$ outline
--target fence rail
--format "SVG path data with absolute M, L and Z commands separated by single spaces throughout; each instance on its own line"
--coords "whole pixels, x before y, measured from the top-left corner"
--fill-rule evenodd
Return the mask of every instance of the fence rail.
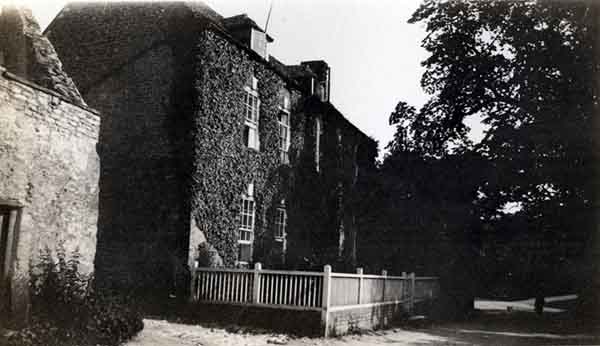
M 328 312 L 354 308 L 390 304 L 404 304 L 410 312 L 417 302 L 434 299 L 439 296 L 439 283 L 437 277 L 416 277 L 414 273 L 408 274 L 404 273 L 400 276 L 388 276 L 384 270 L 381 275 L 363 274 L 362 268 L 358 268 L 356 274 L 331 272 L 331 267 L 327 264 L 322 272 L 263 270 L 260 263 L 256 263 L 254 269 L 196 268 L 193 282 L 192 299 L 199 302 L 221 304 L 239 304 L 284 309 L 307 310 L 321 311 L 324 325 L 327 331 Z

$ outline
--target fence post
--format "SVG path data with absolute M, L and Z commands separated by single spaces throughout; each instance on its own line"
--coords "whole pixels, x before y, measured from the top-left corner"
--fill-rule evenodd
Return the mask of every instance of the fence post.
M 361 299 L 363 288 L 363 268 L 358 268 L 357 267 L 356 272 L 359 276 L 358 293 L 357 304 L 361 304 Z
M 386 271 L 385 269 L 381 271 L 381 276 L 383 276 L 383 283 L 382 298 L 382 302 L 383 302 L 387 301 L 385 300 L 386 280 L 387 282 L 387 269 Z
M 323 280 L 322 303 L 321 323 L 324 330 L 324 337 L 329 337 L 329 312 L 331 288 L 331 265 L 324 265 Z
M 259 303 L 260 279 L 260 271 L 262 270 L 262 266 L 260 262 L 256 262 L 254 266 L 253 277 L 253 286 L 252 297 L 252 301 L 255 305 Z
M 198 261 L 194 261 L 194 264 L 192 270 L 192 275 L 190 296 L 190 302 L 199 301 L 199 291 L 198 293 L 199 286 L 199 282 Z
M 410 304 L 410 312 L 413 312 L 415 301 L 415 274 L 413 271 L 410 275 L 411 285 Z

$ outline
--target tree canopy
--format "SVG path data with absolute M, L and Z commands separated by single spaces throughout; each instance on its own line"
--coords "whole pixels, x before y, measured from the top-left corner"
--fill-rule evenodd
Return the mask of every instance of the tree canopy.
M 420 109 L 400 101 L 390 116 L 390 124 L 396 126 L 396 133 L 383 164 L 384 170 L 388 167 L 388 179 L 400 170 L 391 167 L 403 157 L 416 157 L 423 162 L 430 162 L 425 173 L 400 176 L 406 181 L 418 181 L 419 177 L 428 177 L 431 191 L 422 190 L 421 198 L 433 199 L 457 194 L 463 197 L 459 203 L 465 210 L 458 219 L 449 215 L 445 223 L 455 224 L 454 229 L 468 229 L 471 243 L 488 235 L 495 239 L 525 236 L 531 239 L 541 239 L 549 244 L 543 262 L 568 260 L 563 244 L 573 244 L 581 251 L 594 230 L 594 177 L 592 143 L 592 122 L 595 109 L 594 16 L 588 2 L 524 1 L 448 1 L 426 0 L 408 22 L 425 24 L 427 34 L 422 44 L 430 56 L 422 63 L 425 69 L 420 85 L 431 97 Z M 471 137 L 468 120 L 473 118 L 485 125 L 485 136 L 476 144 Z M 432 180 L 435 175 L 445 176 L 444 182 Z

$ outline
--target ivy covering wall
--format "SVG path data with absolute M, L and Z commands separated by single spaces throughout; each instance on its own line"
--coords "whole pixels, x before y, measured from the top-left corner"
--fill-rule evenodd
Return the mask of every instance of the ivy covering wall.
M 218 252 L 226 266 L 233 266 L 237 258 L 240 200 L 249 183 L 254 183 L 254 197 L 256 205 L 253 259 L 274 267 L 281 264 L 281 244 L 274 241 L 274 214 L 281 200 L 285 199 L 288 218 L 286 267 L 308 267 L 336 261 L 339 256 L 339 232 L 351 218 L 343 216 L 344 212 L 351 213 L 349 199 L 357 148 L 366 145 L 375 147 L 366 161 L 374 161 L 376 151 L 376 143 L 348 125 L 340 114 L 328 114 L 328 110 L 311 107 L 315 100 L 289 87 L 281 76 L 217 33 L 207 29 L 199 35 L 195 53 L 194 87 L 196 104 L 192 122 L 193 144 L 193 165 L 191 177 L 191 210 L 193 220 L 206 239 Z M 249 86 L 252 76 L 258 79 L 258 90 L 261 102 L 259 126 L 260 150 L 248 149 L 243 141 L 245 86 Z M 292 91 L 290 165 L 280 165 L 278 139 L 278 112 L 284 87 Z M 324 133 L 321 139 L 321 171 L 315 171 L 314 120 L 318 116 L 324 122 Z
M 254 183 L 255 215 L 255 239 L 264 238 L 270 230 L 271 220 L 269 210 L 286 194 L 285 188 L 289 170 L 280 165 L 278 142 L 278 116 L 280 100 L 279 95 L 285 85 L 282 79 L 263 65 L 251 59 L 245 52 L 210 30 L 206 30 L 200 34 L 196 48 L 195 86 L 196 96 L 196 109 L 193 120 L 193 140 L 192 203 L 192 216 L 199 230 L 203 232 L 208 242 L 215 247 L 226 266 L 234 265 L 237 258 L 237 249 L 240 203 L 242 194 L 250 183 Z M 250 85 L 252 75 L 258 79 L 258 90 L 261 102 L 259 125 L 260 147 L 259 151 L 246 147 L 243 141 L 245 86 Z

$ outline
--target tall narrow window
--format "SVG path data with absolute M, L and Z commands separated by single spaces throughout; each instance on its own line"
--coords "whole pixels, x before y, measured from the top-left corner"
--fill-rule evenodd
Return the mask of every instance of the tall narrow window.
M 283 164 L 289 164 L 289 156 L 290 134 L 290 118 L 289 103 L 289 99 L 286 95 L 283 99 L 283 104 L 280 108 L 279 117 L 279 140 L 280 162 Z
M 238 248 L 238 262 L 243 263 L 247 263 L 251 261 L 252 251 L 252 244 L 254 235 L 255 215 L 254 189 L 253 184 L 249 184 L 246 193 L 242 194 L 241 204 L 239 233 Z
M 250 87 L 248 86 L 245 87 L 245 116 L 244 139 L 245 145 L 249 148 L 259 150 L 259 134 L 258 130 L 259 122 L 260 101 L 258 93 L 258 84 L 256 78 L 252 76 L 252 82 Z
M 275 229 L 275 233 L 274 235 L 276 240 L 280 241 L 284 240 L 286 235 L 287 219 L 287 213 L 284 205 L 281 206 L 276 209 Z
M 320 143 L 322 132 L 322 123 L 321 119 L 319 117 L 315 118 L 315 163 L 316 171 L 319 172 L 320 170 Z

